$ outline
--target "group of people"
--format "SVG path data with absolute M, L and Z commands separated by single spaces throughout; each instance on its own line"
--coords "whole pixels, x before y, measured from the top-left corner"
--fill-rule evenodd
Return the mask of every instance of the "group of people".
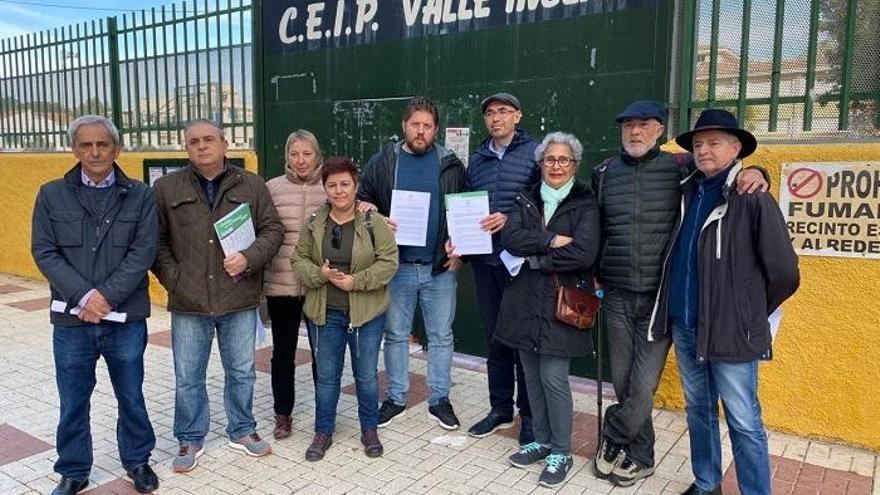
M 87 487 L 92 461 L 89 408 L 97 358 L 104 356 L 119 405 L 117 433 L 121 462 L 139 493 L 156 490 L 159 480 L 148 463 L 155 439 L 142 392 L 149 303 L 147 271 L 152 270 L 168 293 L 176 387 L 174 433 L 180 447 L 171 464 L 175 473 L 193 470 L 204 450 L 210 415 L 205 373 L 216 334 L 223 370 L 228 446 L 256 458 L 271 453 L 271 445 L 257 434 L 253 410 L 255 338 L 261 299 L 265 295 L 272 329 L 271 377 L 276 441 L 291 436 L 295 395 L 295 353 L 303 315 L 311 349 L 315 399 L 314 436 L 304 455 L 309 462 L 322 459 L 332 443 L 347 347 L 356 390 L 364 455 L 375 458 L 385 453 L 378 431 L 407 413 L 410 343 L 415 307 L 421 309 L 427 337 L 428 415 L 446 430 L 461 427 L 450 399 L 457 273 L 465 261 L 472 264 L 480 316 L 487 342 L 488 412 L 467 433 L 479 439 L 519 424 L 519 447 L 508 459 L 516 468 L 544 462 L 538 483 L 552 488 L 564 483 L 573 466 L 571 447 L 573 404 L 568 378 L 571 359 L 591 353 L 592 335 L 556 317 L 560 286 L 585 291 L 603 288 L 615 403 L 604 413 L 604 433 L 591 468 L 596 476 L 625 487 L 654 473 L 653 398 L 670 346 L 674 343 L 686 401 L 695 481 L 686 494 L 720 494 L 721 471 L 718 400 L 724 405 L 742 494 L 770 493 L 769 459 L 757 392 L 758 362 L 770 358 L 771 338 L 767 316 L 798 288 L 797 260 L 762 169 L 742 169 L 741 160 L 755 151 L 756 141 L 726 110 L 704 110 L 694 129 L 675 138 L 691 155 L 661 151 L 667 110 L 658 102 L 636 101 L 617 116 L 623 143 L 620 153 L 594 168 L 591 183 L 577 180 L 584 147 L 572 133 L 550 132 L 538 143 L 517 125 L 523 116 L 520 100 L 506 92 L 485 97 L 480 106 L 488 134 L 464 166 L 454 153 L 435 142 L 440 122 L 438 106 L 426 97 L 412 98 L 402 115 L 403 141 L 386 144 L 361 170 L 350 158 L 324 157 L 316 136 L 303 129 L 290 134 L 285 145 L 285 173 L 264 183 L 260 177 L 228 163 L 223 130 L 210 120 L 194 120 L 184 131 L 190 165 L 157 180 L 152 188 L 126 177 L 116 161 L 122 147 L 118 130 L 104 117 L 89 115 L 76 119 L 67 131 L 77 163 L 64 177 L 42 186 L 34 208 L 32 252 L 51 287 L 54 354 L 61 412 L 57 433 L 59 494 L 75 494 Z M 492 236 L 492 254 L 459 256 L 447 229 L 444 195 L 468 191 L 488 191 L 490 213 L 479 225 Z M 393 192 L 403 190 L 430 194 L 424 246 L 397 245 L 391 207 Z M 247 204 L 256 239 L 240 252 L 224 252 L 214 222 Z M 377 367 L 383 343 L 388 392 L 380 400 Z M 519 271 L 509 269 L 501 259 L 507 255 L 523 259 Z

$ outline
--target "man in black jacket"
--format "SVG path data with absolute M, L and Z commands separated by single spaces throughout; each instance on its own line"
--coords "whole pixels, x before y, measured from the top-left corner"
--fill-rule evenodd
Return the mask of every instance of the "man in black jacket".
M 677 136 L 677 144 L 694 153 L 698 170 L 684 181 L 681 207 L 684 213 L 674 237 L 673 247 L 665 265 L 653 326 L 671 334 L 676 348 L 676 358 L 685 395 L 694 484 L 684 493 L 688 495 L 720 494 L 722 478 L 718 399 L 722 401 L 729 430 L 740 493 L 746 495 L 771 494 L 770 466 L 767 442 L 757 392 L 759 360 L 770 358 L 772 337 L 768 316 L 796 291 L 799 283 L 798 264 L 781 211 L 768 193 L 741 196 L 733 193 L 732 183 L 741 166 L 740 160 L 750 155 L 756 148 L 755 136 L 738 126 L 736 118 L 725 110 L 707 109 L 700 116 L 693 131 Z
M 448 237 L 443 197 L 448 194 L 461 192 L 464 188 L 464 166 L 454 153 L 434 143 L 439 123 L 437 106 L 428 98 L 416 97 L 409 101 L 404 110 L 402 124 L 405 141 L 387 145 L 369 160 L 359 184 L 358 197 L 360 210 L 377 209 L 383 216 L 390 217 L 393 191 L 429 193 L 429 212 L 424 244 L 420 245 L 401 245 L 399 251 L 399 268 L 389 285 L 391 304 L 388 310 L 388 325 L 385 338 L 385 363 L 388 380 L 387 396 L 380 409 L 378 426 L 383 427 L 405 412 L 409 380 L 409 339 L 416 305 L 420 305 L 428 339 L 428 365 L 427 384 L 430 390 L 427 413 L 445 429 L 457 429 L 460 425 L 449 400 L 453 346 L 452 324 L 454 320 L 457 284 L 456 275 L 462 260 L 447 257 L 444 246 Z M 397 224 L 393 218 L 388 219 L 394 229 Z
M 105 359 L 118 404 L 117 438 L 120 458 L 137 491 L 148 494 L 158 488 L 158 479 L 148 463 L 156 441 L 142 394 L 144 371 L 143 355 L 147 342 L 146 318 L 150 315 L 147 272 L 155 257 L 157 238 L 157 217 L 152 191 L 143 183 L 129 179 L 115 161 L 121 150 L 120 133 L 109 120 L 96 114 L 76 118 L 69 128 L 68 136 L 78 163 L 61 178 L 41 186 L 34 209 L 32 231 L 32 254 L 37 265 L 50 284 L 52 299 L 50 318 L 53 327 L 53 347 L 56 377 L 61 406 L 56 442 L 58 455 L 54 470 L 63 477 L 52 494 L 63 495 L 79 493 L 87 486 L 93 458 L 89 418 L 90 398 L 96 383 L 95 368 L 100 356 Z

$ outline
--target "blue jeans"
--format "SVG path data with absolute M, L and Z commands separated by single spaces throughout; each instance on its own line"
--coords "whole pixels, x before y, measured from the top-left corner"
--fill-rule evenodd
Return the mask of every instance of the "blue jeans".
M 254 384 L 256 379 L 254 360 L 256 312 L 252 309 L 219 316 L 207 316 L 172 313 L 172 344 L 176 383 L 174 435 L 182 445 L 201 445 L 208 432 L 210 419 L 209 402 L 206 386 L 206 374 L 215 328 L 224 372 L 224 405 L 228 422 L 226 433 L 229 438 L 235 440 L 255 432 L 256 424 L 252 410 Z
M 118 415 L 116 431 L 120 458 L 124 469 L 130 470 L 148 462 L 155 443 L 155 436 L 146 410 L 142 387 L 144 375 L 143 353 L 147 342 L 147 329 L 145 320 L 135 322 L 91 324 L 73 327 L 55 326 L 53 333 L 53 347 L 57 385 L 61 404 L 56 438 L 58 457 L 54 470 L 63 476 L 81 480 L 88 478 L 93 461 L 92 440 L 90 429 L 90 398 L 96 383 L 95 365 L 100 356 L 105 359 L 118 405 Z
M 691 449 L 691 461 L 697 487 L 704 490 L 710 490 L 721 484 L 722 478 L 718 401 L 720 396 L 729 430 L 740 492 L 744 495 L 771 494 L 769 453 L 757 392 L 758 360 L 741 363 L 714 362 L 702 363 L 696 361 L 696 330 L 673 325 L 673 337 L 680 376 L 685 394 L 687 419 Z
M 432 265 L 401 263 L 389 286 L 391 302 L 387 313 L 388 321 L 384 352 L 386 371 L 388 379 L 388 399 L 398 405 L 405 405 L 409 386 L 409 341 L 416 305 L 420 305 L 428 339 L 428 363 L 427 384 L 430 390 L 428 405 L 437 405 L 442 398 L 448 397 L 451 383 L 450 377 L 454 342 L 452 327 L 455 315 L 457 283 L 456 272 L 446 271 L 435 276 L 431 275 Z
M 315 392 L 316 415 L 315 413 L 315 431 L 330 435 L 334 432 L 346 346 L 350 347 L 351 367 L 355 380 L 358 403 L 358 415 L 362 432 L 376 430 L 378 419 L 378 384 L 377 371 L 379 350 L 385 325 L 385 315 L 380 315 L 358 328 L 351 328 L 348 311 L 327 309 L 325 325 L 319 326 L 308 320 L 307 325 L 311 340 L 314 344 L 314 349 L 317 365 L 317 378 Z

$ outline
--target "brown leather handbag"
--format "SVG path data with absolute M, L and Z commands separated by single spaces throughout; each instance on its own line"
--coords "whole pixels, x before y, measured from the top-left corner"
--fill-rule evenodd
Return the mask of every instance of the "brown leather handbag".
M 556 318 L 561 321 L 578 329 L 582 330 L 590 328 L 594 325 L 600 305 L 600 300 L 592 293 L 576 287 L 566 287 L 559 284 L 558 279 L 554 273 L 557 289 L 557 297 Z

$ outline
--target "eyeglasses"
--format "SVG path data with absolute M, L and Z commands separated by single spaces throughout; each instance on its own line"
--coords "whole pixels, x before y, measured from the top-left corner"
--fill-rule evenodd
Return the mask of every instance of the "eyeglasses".
M 576 163 L 576 160 L 565 156 L 556 157 L 554 156 L 545 156 L 542 160 L 543 165 L 549 168 L 557 165 L 562 168 L 565 169 L 569 168 Z
M 331 232 L 331 246 L 335 249 L 341 249 L 341 242 L 342 228 L 340 225 L 336 225 Z
M 497 116 L 504 118 L 515 113 L 517 111 L 507 108 L 502 108 L 497 110 L 493 109 L 488 110 L 483 114 L 487 118 L 493 118 Z

